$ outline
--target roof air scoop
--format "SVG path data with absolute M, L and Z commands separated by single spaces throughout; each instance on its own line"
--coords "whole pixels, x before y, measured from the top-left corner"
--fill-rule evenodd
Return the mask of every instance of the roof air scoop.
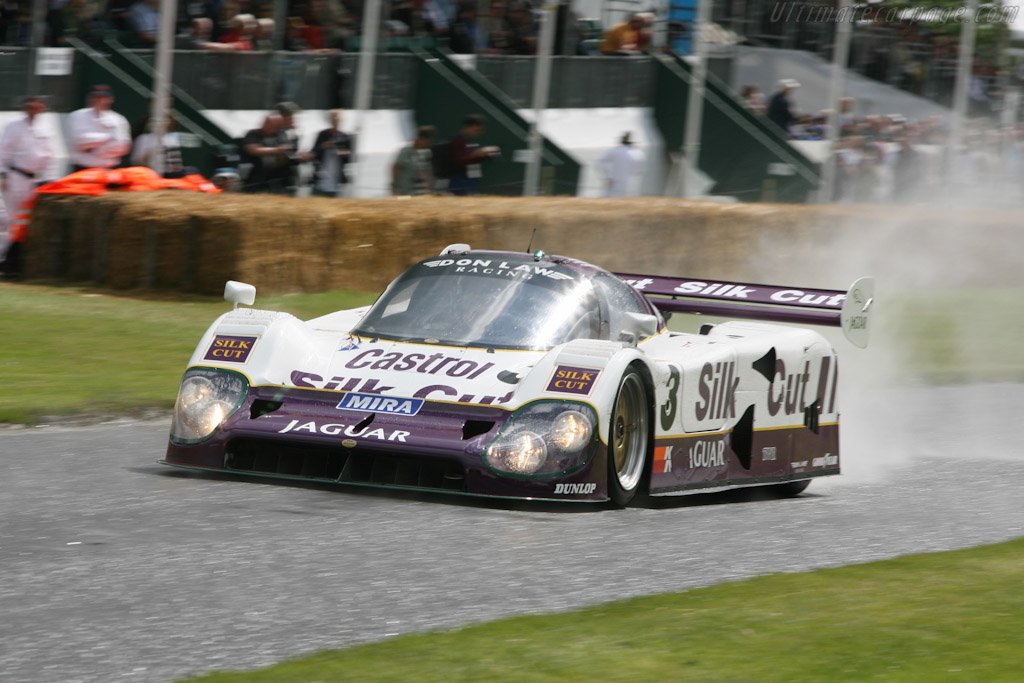
M 471 251 L 471 246 L 467 244 L 461 243 L 456 243 L 448 246 L 441 251 L 440 255 L 444 255 L 456 253 L 463 253 Z

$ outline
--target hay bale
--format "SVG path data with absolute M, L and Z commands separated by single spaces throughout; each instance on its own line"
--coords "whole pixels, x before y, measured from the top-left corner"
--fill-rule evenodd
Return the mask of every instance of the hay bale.
M 904 256 L 928 246 L 961 258 L 958 280 L 983 281 L 989 274 L 976 272 L 979 261 L 1021 279 L 1015 259 L 1016 217 L 1012 211 L 952 210 L 947 208 L 835 205 L 732 204 L 649 197 L 616 199 L 472 197 L 430 197 L 359 200 L 228 194 L 219 195 L 167 191 L 155 193 L 114 193 L 101 197 L 47 197 L 39 201 L 26 260 L 28 276 L 90 277 L 117 287 L 153 287 L 218 294 L 227 278 L 249 281 L 265 293 L 320 291 L 333 289 L 380 290 L 407 266 L 453 243 L 469 243 L 473 248 L 516 251 L 537 250 L 583 259 L 612 270 L 715 279 L 782 282 L 802 286 L 839 286 L 851 275 L 908 268 Z M 68 269 L 69 249 L 81 262 Z M 86 268 L 88 262 L 107 266 Z

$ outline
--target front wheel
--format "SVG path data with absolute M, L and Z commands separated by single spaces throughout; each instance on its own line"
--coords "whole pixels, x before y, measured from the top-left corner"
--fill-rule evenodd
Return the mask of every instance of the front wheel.
M 608 472 L 608 493 L 613 503 L 624 507 L 633 499 L 639 489 L 645 473 L 650 430 L 648 399 L 642 378 L 635 370 L 629 369 L 621 380 L 614 407 L 609 435 Z
M 774 490 L 779 494 L 786 497 L 794 497 L 800 494 L 808 487 L 811 482 L 810 480 L 803 480 L 801 481 L 793 481 L 775 485 Z

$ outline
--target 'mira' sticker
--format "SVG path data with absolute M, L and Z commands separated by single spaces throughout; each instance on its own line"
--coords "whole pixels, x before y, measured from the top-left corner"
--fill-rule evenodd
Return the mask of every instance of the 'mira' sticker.
M 366 394 L 351 392 L 346 394 L 336 407 L 342 409 L 368 412 L 391 413 L 407 415 L 415 415 L 423 405 L 425 399 L 415 398 L 396 398 L 372 394 Z
M 246 363 L 251 352 L 259 338 L 258 336 L 246 336 L 216 335 L 203 358 L 203 360 L 238 363 Z
M 600 373 L 600 369 L 563 365 L 557 365 L 545 391 L 585 395 L 589 395 Z

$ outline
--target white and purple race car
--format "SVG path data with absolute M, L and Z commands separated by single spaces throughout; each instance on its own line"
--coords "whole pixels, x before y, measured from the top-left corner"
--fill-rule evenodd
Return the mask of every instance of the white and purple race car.
M 165 463 L 174 466 L 279 478 L 498 497 L 568 501 L 609 501 L 624 507 L 641 491 L 656 497 L 766 484 L 796 495 L 815 477 L 839 474 L 838 365 L 832 344 L 814 330 L 759 321 L 840 326 L 853 345 L 866 346 L 874 282 L 859 279 L 848 292 L 614 273 L 561 256 L 472 250 L 466 245 L 451 245 L 438 256 L 417 263 L 395 279 L 373 305 L 302 321 L 286 313 L 244 308 L 255 301 L 254 287 L 229 281 L 224 297 L 236 305 L 209 328 L 194 352 L 180 386 Z M 743 319 L 700 327 L 699 333 L 670 332 L 664 320 L 674 311 Z

